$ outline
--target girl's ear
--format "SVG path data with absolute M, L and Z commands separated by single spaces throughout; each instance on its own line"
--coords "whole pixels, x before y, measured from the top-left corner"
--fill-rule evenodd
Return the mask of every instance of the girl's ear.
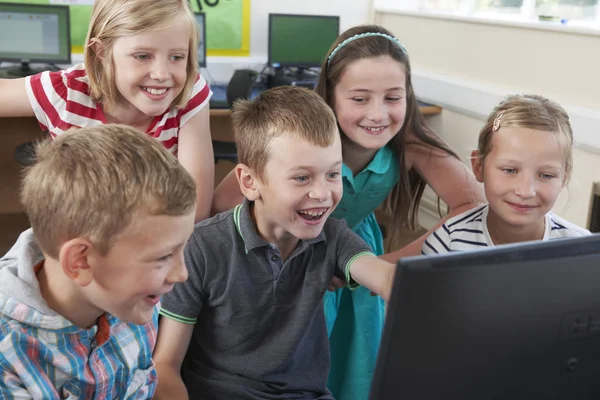
M 104 61 L 104 58 L 105 48 L 100 40 L 95 38 L 91 38 L 88 44 L 88 45 L 101 61 Z
M 242 194 L 250 201 L 254 201 L 260 198 L 260 188 L 258 180 L 253 171 L 247 166 L 239 162 L 234 169 L 236 178 L 237 178 Z
M 483 183 L 483 162 L 482 158 L 481 158 L 478 150 L 473 150 L 471 154 L 471 159 L 472 169 L 475 176 L 478 182 Z

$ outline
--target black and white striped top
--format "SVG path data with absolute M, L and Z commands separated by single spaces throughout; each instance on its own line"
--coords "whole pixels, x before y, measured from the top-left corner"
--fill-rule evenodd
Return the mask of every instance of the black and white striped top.
M 440 254 L 455 251 L 475 250 L 487 247 L 494 246 L 489 234 L 487 227 L 487 216 L 489 208 L 487 204 L 467 211 L 448 220 L 439 228 L 428 237 L 422 247 L 422 254 L 426 255 L 433 254 Z M 542 240 L 549 240 L 557 238 L 574 237 L 589 235 L 589 231 L 567 221 L 550 212 L 545 215 L 546 223 L 546 228 Z

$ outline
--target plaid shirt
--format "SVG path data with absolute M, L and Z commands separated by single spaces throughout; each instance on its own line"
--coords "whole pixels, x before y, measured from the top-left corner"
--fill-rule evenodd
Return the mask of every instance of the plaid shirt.
M 158 305 L 155 309 L 152 321 L 145 325 L 137 325 L 123 322 L 108 314 L 101 316 L 94 327 L 83 330 L 49 308 L 41 296 L 36 274 L 43 264 L 41 254 L 30 229 L 23 233 L 13 248 L 0 261 L 0 399 L 36 399 L 44 400 L 67 399 L 71 400 L 106 399 L 132 400 L 152 398 L 157 382 L 157 376 L 151 357 L 157 338 Z
M 22 320 L 29 320 L 37 325 L 47 317 L 9 298 L 0 295 L 0 308 L 4 315 L 0 315 L 0 399 L 85 399 L 143 399 L 152 398 L 156 385 L 157 377 L 151 357 L 156 340 L 157 308 L 152 322 L 143 326 L 125 323 L 111 316 L 102 316 L 95 327 L 85 330 L 78 328 L 60 317 L 65 323 L 49 328 L 40 328 L 8 318 L 6 314 L 20 314 Z

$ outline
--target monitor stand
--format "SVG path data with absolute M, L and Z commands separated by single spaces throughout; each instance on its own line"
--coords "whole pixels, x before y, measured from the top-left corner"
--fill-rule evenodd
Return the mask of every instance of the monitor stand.
M 0 78 L 11 79 L 20 78 L 32 75 L 45 71 L 50 70 L 54 68 L 47 64 L 43 65 L 39 68 L 31 68 L 29 62 L 21 62 L 20 66 L 4 67 L 0 68 Z
M 279 86 L 289 85 L 303 87 L 311 89 L 315 89 L 318 79 L 318 74 L 314 74 L 307 72 L 307 68 L 297 67 L 295 71 L 293 71 L 289 68 L 276 68 L 274 76 L 268 76 L 268 88 Z

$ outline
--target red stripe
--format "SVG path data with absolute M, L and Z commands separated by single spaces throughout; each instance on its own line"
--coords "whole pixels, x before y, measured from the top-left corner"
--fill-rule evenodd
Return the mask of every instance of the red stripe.
M 174 145 L 178 143 L 178 137 L 176 136 L 172 138 L 164 141 L 160 141 L 161 145 L 167 149 L 167 150 L 171 149 Z
M 38 74 L 30 79 L 30 83 L 35 97 L 39 104 L 41 108 L 45 113 L 52 125 L 61 129 L 65 130 L 70 128 L 74 126 L 66 122 L 61 119 L 54 106 L 49 100 L 44 89 L 43 85 L 41 81 L 41 76 L 46 73 L 53 74 L 53 72 L 45 72 Z

